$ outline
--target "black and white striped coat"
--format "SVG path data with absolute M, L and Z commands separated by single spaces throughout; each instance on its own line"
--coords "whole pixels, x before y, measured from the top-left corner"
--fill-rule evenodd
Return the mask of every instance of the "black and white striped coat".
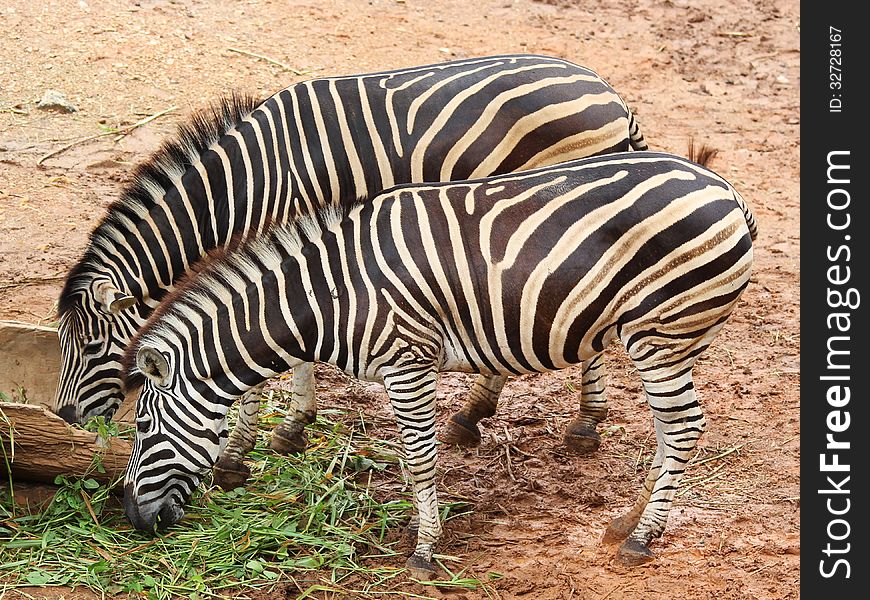
M 248 237 L 271 222 L 283 222 L 329 205 L 345 205 L 398 183 L 460 179 L 518 170 L 600 153 L 646 147 L 632 115 L 615 91 L 593 71 L 559 59 L 526 54 L 471 59 L 365 75 L 316 79 L 292 85 L 263 102 L 236 96 L 182 125 L 179 135 L 134 172 L 134 179 L 92 233 L 85 253 L 68 274 L 59 302 L 62 369 L 54 410 L 69 421 L 78 423 L 98 414 L 111 417 L 123 398 L 119 373 L 121 355 L 133 335 L 182 275 L 209 250 L 227 247 L 235 237 Z M 299 418 L 278 428 L 286 441 L 300 435 L 303 422 L 314 414 L 310 369 L 300 366 L 294 374 Z M 501 385 L 490 383 L 478 388 L 478 396 L 491 398 Z M 239 416 L 256 423 L 256 402 Z M 241 444 L 254 443 L 251 432 Z
M 138 431 L 125 483 L 126 514 L 138 529 L 174 523 L 201 476 L 214 464 L 226 435 L 226 410 L 245 390 L 303 361 L 329 362 L 358 378 L 383 382 L 396 414 L 411 473 L 420 520 L 418 544 L 408 564 L 418 575 L 432 569 L 431 553 L 440 534 L 435 485 L 435 385 L 438 371 L 460 371 L 505 376 L 567 368 L 599 355 L 612 339 L 621 340 L 640 374 L 655 424 L 659 449 L 636 507 L 611 527 L 610 536 L 626 538 L 619 552 L 628 564 L 649 559 L 651 538 L 661 535 L 679 479 L 705 424 L 692 380 L 692 365 L 725 323 L 749 280 L 756 223 L 742 197 L 722 177 L 687 159 L 663 153 L 631 152 L 585 159 L 532 171 L 463 182 L 398 187 L 358 206 L 342 217 L 333 211 L 276 230 L 212 264 L 166 300 L 137 335 L 126 356 L 128 383 L 144 383 L 137 410 Z

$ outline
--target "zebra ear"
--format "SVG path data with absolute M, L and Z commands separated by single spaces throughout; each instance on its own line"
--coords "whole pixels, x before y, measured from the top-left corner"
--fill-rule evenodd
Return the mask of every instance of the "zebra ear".
M 109 311 L 115 314 L 117 314 L 132 307 L 137 303 L 137 299 L 133 296 L 129 295 L 122 295 L 109 303 Z
M 153 347 L 143 346 L 138 351 L 136 357 L 136 366 L 144 375 L 153 381 L 159 386 L 165 386 L 169 383 L 170 377 L 170 370 L 168 362 L 163 354 Z
M 133 296 L 125 293 L 115 287 L 112 283 L 107 280 L 103 280 L 98 282 L 93 286 L 94 298 L 101 309 L 107 313 L 116 314 L 131 307 L 137 303 L 137 299 Z

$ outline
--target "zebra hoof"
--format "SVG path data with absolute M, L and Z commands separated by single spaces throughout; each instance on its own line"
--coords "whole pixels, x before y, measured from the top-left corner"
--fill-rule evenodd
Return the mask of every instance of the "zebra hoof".
M 565 434 L 563 442 L 567 449 L 576 454 L 581 455 L 591 454 L 597 450 L 601 443 L 601 437 L 594 429 L 580 428 L 581 427 L 573 428 L 569 427 Z
M 230 490 L 244 486 L 251 473 L 250 468 L 242 463 L 229 460 L 219 460 L 213 469 L 213 483 L 224 490 Z
M 276 429 L 273 434 L 269 444 L 271 449 L 280 454 L 301 454 L 306 450 L 308 442 L 305 432 L 284 432 Z
M 617 553 L 617 557 L 624 566 L 633 567 L 652 561 L 655 555 L 640 541 L 629 538 L 624 541 Z
M 469 422 L 457 415 L 452 415 L 443 427 L 441 434 L 441 441 L 446 444 L 456 445 L 464 447 L 474 447 L 479 445 L 481 440 L 481 436 L 477 425 Z
M 611 544 L 621 542 L 627 539 L 637 525 L 638 520 L 627 516 L 623 516 L 615 519 L 609 525 L 602 538 L 602 543 Z
M 406 567 L 411 577 L 421 581 L 429 581 L 435 578 L 437 573 L 436 568 L 432 562 L 421 557 L 413 553 L 406 561 Z

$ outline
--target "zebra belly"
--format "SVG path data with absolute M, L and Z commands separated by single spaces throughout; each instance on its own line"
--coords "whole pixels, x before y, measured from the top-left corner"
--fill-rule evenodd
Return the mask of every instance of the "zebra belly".
M 538 325 L 523 329 L 508 327 L 504 336 L 510 336 L 520 343 L 499 343 L 491 331 L 465 332 L 459 334 L 454 331 L 445 334 L 443 356 L 438 370 L 444 372 L 460 372 L 507 376 L 556 371 L 579 364 L 598 355 L 601 350 L 596 347 L 598 343 L 608 345 L 615 336 L 615 328 L 611 327 L 605 332 L 587 332 L 580 336 L 566 336 L 565 332 L 548 327 L 551 333 L 547 350 L 543 353 L 534 351 L 533 331 L 543 329 L 543 325 Z

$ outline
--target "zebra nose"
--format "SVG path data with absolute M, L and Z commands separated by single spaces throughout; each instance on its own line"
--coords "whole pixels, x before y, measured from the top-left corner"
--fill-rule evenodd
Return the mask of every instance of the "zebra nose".
M 156 529 L 165 529 L 179 521 L 185 515 L 184 511 L 175 498 L 170 497 L 154 502 L 148 503 L 144 509 L 139 504 L 134 493 L 134 484 L 127 482 L 124 487 L 124 500 L 125 514 L 134 528 L 145 531 L 152 531 Z
M 184 510 L 172 500 L 167 501 L 169 502 L 165 502 L 157 514 L 156 524 L 159 529 L 164 529 L 177 522 L 184 516 Z
M 56 413 L 69 424 L 77 424 L 76 414 L 76 410 L 74 406 L 70 405 L 67 405 L 60 408 Z

